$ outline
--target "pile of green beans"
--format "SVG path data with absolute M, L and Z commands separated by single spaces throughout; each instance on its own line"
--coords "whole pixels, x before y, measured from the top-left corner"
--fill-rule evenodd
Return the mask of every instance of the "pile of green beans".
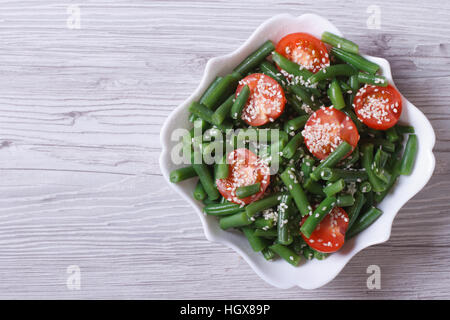
M 194 127 L 183 138 L 183 151 L 190 151 L 190 163 L 171 171 L 169 178 L 172 183 L 191 183 L 193 199 L 204 204 L 203 210 L 208 219 L 218 219 L 221 230 L 238 229 L 245 236 L 251 249 L 270 261 L 279 257 L 297 267 L 302 259 L 325 259 L 328 255 L 314 250 L 304 238 L 309 239 L 323 219 L 336 207 L 344 208 L 348 216 L 347 240 L 366 229 L 381 216 L 383 212 L 376 207 L 390 192 L 401 175 L 410 175 L 414 169 L 414 164 L 418 149 L 418 140 L 413 127 L 398 124 L 385 131 L 370 129 L 358 120 L 352 106 L 357 93 L 366 83 L 382 87 L 389 85 L 387 79 L 378 74 L 380 67 L 359 54 L 358 45 L 340 36 L 324 32 L 321 40 L 330 45 L 331 64 L 315 74 L 277 52 L 269 39 L 247 57 L 229 73 L 218 75 L 209 85 L 199 99 L 188 106 L 189 120 L 203 135 L 199 137 L 194 136 Z M 261 196 L 262 181 L 236 187 L 236 198 L 244 200 L 256 198 L 252 203 L 238 204 L 224 197 L 217 188 L 217 181 L 230 177 L 230 166 L 227 162 L 227 154 L 221 155 L 214 154 L 215 145 L 231 146 L 234 150 L 241 143 L 250 148 L 249 137 L 251 128 L 244 123 L 242 116 L 251 92 L 248 85 L 243 85 L 238 95 L 236 89 L 240 80 L 251 73 L 262 73 L 276 80 L 283 88 L 287 102 L 282 115 L 274 121 L 256 129 L 256 139 L 266 138 L 266 143 L 257 145 L 256 150 L 259 157 L 279 166 L 279 171 L 271 173 L 270 184 L 265 193 Z M 352 119 L 360 135 L 360 140 L 355 148 L 344 140 L 324 160 L 318 160 L 307 150 L 302 132 L 312 112 L 323 106 L 331 106 L 343 112 Z M 204 160 L 208 154 L 216 157 L 214 164 L 207 164 Z M 229 129 L 240 130 L 228 136 Z M 274 157 L 277 149 L 279 157 Z

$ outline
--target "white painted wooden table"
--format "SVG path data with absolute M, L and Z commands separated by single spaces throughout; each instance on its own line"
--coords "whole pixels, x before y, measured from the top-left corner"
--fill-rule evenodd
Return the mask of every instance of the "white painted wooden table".
M 0 0 L 0 298 L 281 298 L 297 299 L 412 298 L 450 298 L 450 220 L 449 211 L 450 111 L 449 107 L 450 65 L 450 3 L 443 1 L 256 1 L 149 1 L 144 0 L 14 1 Z M 437 135 L 435 175 L 425 189 L 403 208 L 396 219 L 389 242 L 368 249 L 358 255 L 331 284 L 315 291 L 275 289 L 260 280 L 237 254 L 205 239 L 196 213 L 163 181 L 158 165 L 160 128 L 167 115 L 194 90 L 200 79 L 207 59 L 235 50 L 265 18 L 286 12 L 298 15 L 311 11 L 326 16 L 367 53 L 389 59 L 397 85 L 403 94 L 429 116 Z M 382 290 L 368 290 L 366 268 L 372 264 L 380 265 L 382 274 Z M 66 285 L 67 267 L 77 265 L 81 271 L 81 290 L 69 290 Z M 381 29 L 367 29 L 368 6 L 376 4 L 381 10 Z M 80 30 L 69 14 L 76 15 L 76 8 L 68 5 L 77 5 L 80 10 Z

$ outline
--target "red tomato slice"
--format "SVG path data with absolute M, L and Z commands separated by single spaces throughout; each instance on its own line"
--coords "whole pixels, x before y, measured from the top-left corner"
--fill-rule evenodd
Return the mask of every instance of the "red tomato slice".
M 327 108 L 323 107 L 313 113 L 308 120 L 302 132 L 307 148 L 313 155 L 319 159 L 324 159 L 342 143 L 342 141 L 345 141 L 353 146 L 352 150 L 347 156 L 351 153 L 358 143 L 360 137 L 354 122 L 344 113 L 332 107 Z
M 327 215 L 326 215 L 313 232 L 309 238 L 307 238 L 302 234 L 303 239 L 307 242 L 309 246 L 315 250 L 325 253 L 330 253 L 338 251 L 343 245 L 345 241 L 345 234 L 347 230 L 349 220 L 346 211 L 340 207 L 336 207 Z M 307 215 L 302 219 L 301 224 L 310 216 Z
M 248 85 L 250 91 L 250 95 L 242 114 L 242 118 L 249 126 L 260 126 L 273 121 L 281 115 L 284 109 L 286 101 L 284 91 L 277 81 L 268 76 L 261 73 L 257 73 L 249 75 L 240 81 L 236 91 L 236 97 L 245 85 Z
M 398 122 L 402 111 L 402 99 L 400 94 L 393 86 L 389 85 L 386 87 L 382 87 L 371 85 L 366 85 L 359 90 L 354 99 L 353 105 L 355 109 L 355 113 L 361 121 L 369 127 L 378 130 L 385 130 L 390 128 Z
M 217 179 L 216 183 L 219 191 L 223 197 L 232 202 L 243 205 L 248 204 L 261 198 L 270 183 L 270 175 L 269 166 L 255 155 L 253 152 L 245 148 L 242 148 L 231 151 L 227 157 L 227 161 L 229 164 L 229 176 L 225 179 Z M 254 195 L 241 199 L 237 198 L 236 193 L 236 188 L 259 183 L 261 184 L 260 191 Z
M 290 60 L 302 66 L 308 70 L 314 73 L 318 72 L 319 70 L 330 65 L 330 61 L 327 49 L 325 45 L 322 41 L 311 35 L 306 33 L 293 33 L 285 36 L 279 41 L 276 47 L 276 51 Z

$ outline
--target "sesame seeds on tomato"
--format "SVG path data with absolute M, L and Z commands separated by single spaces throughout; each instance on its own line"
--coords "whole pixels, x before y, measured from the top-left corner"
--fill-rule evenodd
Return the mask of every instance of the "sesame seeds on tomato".
M 332 107 L 322 107 L 316 111 L 311 115 L 306 123 L 302 132 L 302 136 L 304 137 L 306 146 L 311 153 L 317 158 L 323 160 L 339 146 L 344 140 L 355 148 L 359 140 L 359 134 L 352 120 L 343 112 Z
M 397 90 L 393 86 L 389 85 L 386 87 L 380 87 L 367 84 L 358 91 L 353 102 L 353 107 L 358 118 L 358 119 L 371 128 L 378 130 L 385 130 L 395 125 L 400 117 L 402 109 L 401 102 L 401 97 Z
M 330 62 L 328 58 L 328 54 L 322 49 L 316 51 L 308 41 L 298 41 L 295 48 L 293 50 L 289 49 L 289 53 L 287 52 L 285 54 L 291 54 L 292 60 L 298 64 L 303 68 L 315 73 L 329 66 Z
M 225 179 L 218 179 L 217 183 L 220 193 L 229 201 L 243 206 L 248 203 L 249 200 L 253 201 L 261 197 L 270 181 L 270 170 L 265 159 L 261 159 L 247 149 L 237 149 L 227 157 L 230 169 L 229 177 Z M 261 187 L 260 192 L 250 197 L 250 198 L 239 199 L 236 194 L 236 188 L 250 185 L 261 182 Z
M 310 142 L 309 146 L 312 153 L 328 153 L 330 149 L 332 153 L 339 145 L 343 141 L 340 136 L 336 134 L 340 129 L 340 125 L 335 123 L 322 123 L 321 118 L 316 117 L 312 119 L 312 125 L 305 125 L 304 129 L 302 132 L 303 137 Z
M 270 122 L 274 122 L 279 115 L 283 112 L 285 103 L 284 93 L 282 87 L 273 79 L 263 74 L 253 74 L 243 79 L 239 82 L 239 86 L 249 85 L 251 93 L 243 112 L 241 119 L 245 121 L 247 124 L 251 124 L 255 122 L 259 123 L 258 120 L 265 123 Z
M 364 119 L 374 119 L 379 124 L 386 122 L 390 122 L 389 112 L 387 110 L 390 105 L 390 99 L 377 96 L 378 89 L 376 89 L 375 93 L 368 95 L 364 98 L 361 97 L 366 91 L 369 85 L 366 84 L 363 89 L 358 92 L 356 96 L 356 100 L 359 104 L 363 98 L 362 105 L 362 107 L 357 110 L 357 114 Z M 381 94 L 385 94 L 385 90 L 381 90 Z M 398 111 L 394 108 L 392 108 L 394 112 Z M 394 104 L 391 105 L 394 106 Z

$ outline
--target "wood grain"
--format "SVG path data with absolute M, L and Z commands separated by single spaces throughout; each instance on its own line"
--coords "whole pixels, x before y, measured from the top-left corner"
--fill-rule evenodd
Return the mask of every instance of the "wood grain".
M 443 1 L 376 1 L 381 10 L 381 29 L 366 29 L 367 8 L 373 1 L 198 1 L 92 0 L 80 1 L 81 29 L 67 29 L 67 6 L 75 2 L 54 0 L 22 1 L 0 0 L 0 181 L 0 298 L 219 298 L 355 299 L 380 299 L 450 298 L 450 224 L 448 197 L 450 190 L 450 132 L 449 128 L 450 42 L 450 4 Z M 243 260 L 231 250 L 205 240 L 197 214 L 163 181 L 158 165 L 160 128 L 168 114 L 196 88 L 208 59 L 234 50 L 266 19 L 275 14 L 287 12 L 297 15 L 308 12 L 323 14 L 338 26 L 347 37 L 359 43 L 363 52 L 387 58 L 391 63 L 396 83 L 404 95 L 428 116 L 437 134 L 435 175 L 425 189 L 403 208 L 396 219 L 389 242 L 368 249 L 357 255 L 332 283 L 315 291 L 274 289 L 258 278 Z M 382 290 L 368 290 L 366 268 L 372 264 L 380 265 L 382 273 Z M 78 265 L 81 269 L 81 291 L 70 291 L 66 286 L 68 265 Z

